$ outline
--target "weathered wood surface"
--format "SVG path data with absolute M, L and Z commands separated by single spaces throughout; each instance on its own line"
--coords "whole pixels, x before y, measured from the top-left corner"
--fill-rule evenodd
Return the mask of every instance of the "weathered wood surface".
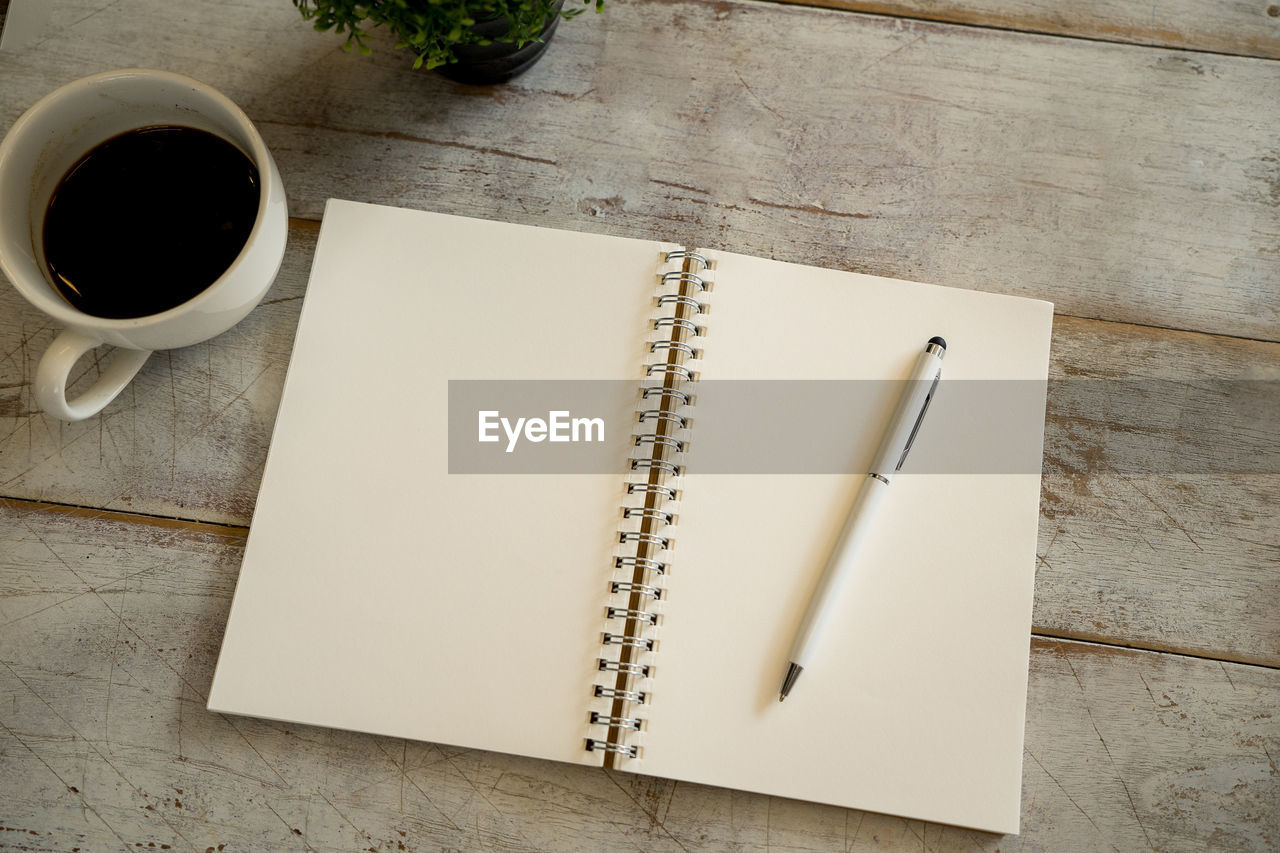
M 1155 5 L 1127 0 L 1088 0 L 1066 4 L 1048 4 L 1031 0 L 809 0 L 773 0 L 871 14 L 1116 42 L 1265 58 L 1280 58 L 1280 6 L 1267 0 L 1218 0 L 1210 7 L 1192 0 L 1163 0 Z M 104 5 L 93 0 L 47 0 L 57 16 L 50 30 L 72 23 Z M 4 20 L 6 1 L 0 0 L 0 23 Z M 244 8 L 244 3 L 223 5 Z M 276 10 L 271 19 L 284 16 Z
M 1280 666 L 1280 489 L 1280 345 L 1058 316 L 1054 322 L 1046 427 L 1034 623 L 1038 632 L 1184 652 L 1245 662 Z
M 1187 386 L 1167 380 L 1269 380 L 1273 410 L 1280 381 L 1280 345 L 1062 317 L 1055 321 L 1035 618 L 1037 631 L 1275 665 L 1280 664 L 1280 530 L 1273 517 L 1280 494 L 1280 443 L 1266 444 L 1280 418 L 1272 419 L 1270 434 L 1207 430 L 1177 445 L 1203 454 L 1187 467 L 1165 470 L 1169 456 L 1145 457 L 1135 439 L 1160 439 L 1184 406 Z M 251 517 L 292 342 L 316 234 L 314 224 L 296 221 L 283 272 L 262 306 L 228 334 L 204 344 L 154 356 L 124 395 L 98 418 L 65 425 L 36 411 L 29 385 L 35 364 L 55 332 L 9 289 L 0 296 L 0 403 L 0 495 L 247 526 Z M 1234 449 L 1262 446 L 1273 452 L 1261 472 L 1233 473 Z M 85 361 L 83 382 L 92 382 L 97 366 Z
M 1009 849 L 1013 839 L 877 815 L 502 755 L 208 713 L 203 707 L 243 547 L 243 532 L 217 527 L 46 509 L 9 501 L 0 505 L 0 786 L 0 846 L 37 850 L 368 850 L 475 849 L 550 850 L 990 850 Z M 1192 849 L 1210 843 L 1218 849 L 1274 849 L 1280 842 L 1280 779 L 1272 756 L 1280 755 L 1280 674 L 1271 669 L 1037 638 L 1033 643 L 1024 770 L 1024 816 L 1020 846 L 1026 850 Z
M 970 0 L 963 8 L 917 0 L 887 0 L 873 11 L 988 25 L 978 28 L 739 0 L 636 0 L 562 27 L 545 61 L 510 86 L 488 91 L 413 73 L 382 38 L 372 59 L 342 53 L 337 38 L 311 32 L 284 0 L 180 4 L 149 0 L 55 0 L 48 37 L 22 53 L 0 54 L 0 128 L 54 86 L 95 70 L 145 64 L 191 74 L 228 92 L 258 124 L 281 165 L 295 217 L 285 269 L 264 304 L 236 329 L 204 345 L 155 356 L 122 398 L 95 421 L 65 426 L 34 412 L 28 382 L 54 330 L 8 288 L 0 289 L 0 495 L 26 499 L 0 509 L 0 848 L 233 850 L 564 849 L 1071 849 L 1275 849 L 1280 846 L 1280 777 L 1275 762 L 1280 704 L 1280 474 L 1265 426 L 1233 429 L 1230 416 L 1172 420 L 1189 403 L 1184 387 L 1152 380 L 1255 381 L 1253 405 L 1275 405 L 1280 333 L 1280 62 L 1016 33 L 1011 28 L 1274 57 L 1268 2 L 1144 7 L 1107 0 L 1050 7 L 1011 0 Z M 329 195 L 580 230 L 677 239 L 782 259 L 1054 299 L 1055 320 L 1025 762 L 1022 839 L 1004 839 L 924 823 L 504 756 L 207 714 L 203 705 L 287 364 L 323 201 Z M 32 504 L 29 499 L 119 510 L 126 516 Z
M 148 0 L 75 0 L 79 12 L 37 47 L 0 59 L 0 122 L 7 123 L 50 87 L 86 73 L 127 64 L 158 65 L 191 74 L 225 90 L 257 122 L 281 166 L 296 216 L 316 219 L 329 195 L 630 236 L 661 236 L 789 260 L 1053 299 L 1061 313 L 1273 340 L 1280 338 L 1275 282 L 1280 279 L 1280 65 L 1274 61 L 1145 48 L 739 0 L 716 3 L 658 0 L 620 4 L 562 27 L 548 56 L 528 74 L 500 90 L 467 87 L 412 71 L 381 37 L 371 59 L 341 52 L 338 37 L 314 33 L 286 3 L 177 4 Z
M 805 0 L 806 4 L 851 11 L 1110 41 L 1258 57 L 1280 58 L 1280 5 L 1266 0 L 1220 0 L 1211 4 L 1187 0 L 1165 0 L 1156 4 L 1130 0 L 1090 0 L 1074 3 L 1047 3 L 1034 0 L 826 0 Z

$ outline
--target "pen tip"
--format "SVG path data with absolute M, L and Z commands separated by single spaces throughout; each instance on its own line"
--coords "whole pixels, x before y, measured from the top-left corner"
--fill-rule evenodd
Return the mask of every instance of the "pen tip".
M 783 701 L 787 696 L 798 678 L 803 668 L 795 663 L 789 662 L 789 666 L 780 691 L 779 702 Z
M 933 336 L 928 342 L 928 344 L 935 344 L 940 347 L 944 350 L 946 350 L 947 346 L 945 339 L 939 336 Z

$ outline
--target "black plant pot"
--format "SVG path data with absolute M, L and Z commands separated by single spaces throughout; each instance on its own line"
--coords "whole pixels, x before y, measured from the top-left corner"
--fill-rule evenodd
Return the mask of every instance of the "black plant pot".
M 529 69 L 545 52 L 559 22 L 562 2 L 557 2 L 546 20 L 538 40 L 529 42 L 519 48 L 514 42 L 498 41 L 499 37 L 508 31 L 510 24 L 506 16 L 478 22 L 469 29 L 491 41 L 486 45 L 458 45 L 453 49 L 458 61 L 441 66 L 436 69 L 441 75 L 458 82 L 473 84 L 489 84 L 505 82 Z

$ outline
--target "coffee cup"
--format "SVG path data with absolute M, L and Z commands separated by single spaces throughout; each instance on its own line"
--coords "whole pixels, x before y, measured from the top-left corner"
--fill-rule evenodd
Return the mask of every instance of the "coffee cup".
M 228 98 L 207 85 L 175 73 L 145 69 L 129 69 L 96 74 L 69 83 L 42 98 L 17 120 L 0 144 L 0 270 L 25 299 L 64 328 L 43 355 L 32 384 L 36 400 L 46 413 L 71 422 L 97 414 L 130 382 L 153 350 L 177 348 L 205 341 L 232 327 L 260 302 L 280 269 L 287 238 L 287 203 L 279 172 L 260 135 L 242 111 Z M 46 220 L 52 199 L 69 183 L 68 171 L 108 143 L 138 130 L 189 129 L 193 135 L 231 145 L 249 159 L 257 184 L 256 208 L 247 207 L 243 219 L 243 246 L 229 249 L 207 283 L 183 281 L 190 273 L 179 264 L 171 271 L 175 282 L 192 294 L 173 306 L 154 305 L 139 316 L 79 307 L 67 300 L 69 282 L 50 261 L 54 238 L 46 245 Z M 72 366 L 88 351 L 106 343 L 118 348 L 97 380 L 74 400 L 65 398 Z M 145 233 L 113 262 L 127 280 L 131 265 L 151 270 Z M 72 245 L 63 252 L 93 275 L 93 256 Z M 64 242 L 90 238 L 83 230 L 61 235 Z M 193 157 L 190 167 L 194 174 L 205 166 Z

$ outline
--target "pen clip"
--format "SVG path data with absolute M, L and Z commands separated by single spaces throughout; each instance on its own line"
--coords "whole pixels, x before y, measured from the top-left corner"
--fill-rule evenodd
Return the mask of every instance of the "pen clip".
M 941 374 L 940 367 L 935 374 L 934 378 L 899 459 L 894 469 L 895 474 L 901 470 L 916 437 L 940 380 Z

